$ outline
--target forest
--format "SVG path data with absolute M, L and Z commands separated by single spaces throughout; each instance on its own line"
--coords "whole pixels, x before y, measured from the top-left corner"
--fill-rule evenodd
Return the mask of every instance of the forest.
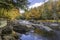
M 32 4 L 27 0 L 0 0 L 0 40 L 60 40 L 60 0 L 48 0 L 46 3 L 45 0 L 43 2 L 45 3 L 43 5 L 29 9 L 28 6 L 28 5 Z M 25 12 L 23 13 L 19 12 L 22 10 Z

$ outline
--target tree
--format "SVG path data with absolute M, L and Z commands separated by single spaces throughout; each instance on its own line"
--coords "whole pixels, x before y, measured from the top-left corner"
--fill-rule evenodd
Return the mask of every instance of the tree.
M 26 0 L 0 0 L 0 4 L 2 4 L 0 6 L 4 8 L 10 9 L 11 8 L 22 8 L 22 9 L 27 7 L 28 1 Z
M 14 27 L 10 24 L 14 22 L 11 22 L 11 20 L 14 20 L 17 16 L 21 15 L 19 14 L 19 7 L 20 9 L 24 9 L 24 10 L 27 9 L 27 4 L 28 4 L 28 1 L 27 0 L 0 0 L 0 18 L 7 19 L 7 25 L 4 25 L 4 28 L 1 27 L 1 29 L 2 31 L 0 31 L 1 37 L 0 39 L 2 38 L 2 40 L 18 40 L 18 37 L 16 36 L 16 31 L 13 30 Z M 7 35 L 8 37 L 6 37 L 6 39 L 4 38 L 4 35 Z M 10 34 L 11 34 L 11 37 L 10 37 Z M 17 28 L 15 30 L 17 29 L 20 30 Z M 7 35 L 8 33 L 9 35 Z M 17 27 L 17 26 L 14 26 Z M 15 22 L 15 21 L 14 21 Z M 3 23 L 4 24 L 4 23 Z M 2 24 L 1 24 L 2 25 Z M 16 24 L 17 25 L 17 24 Z M 6 26 L 6 27 L 5 27 Z M 20 26 L 19 27 L 20 27 Z M 13 28 L 12 27 L 13 27 Z M 21 30 L 22 31 L 22 30 Z M 24 31 L 25 31 L 25 30 Z M 11 38 L 12 37 L 12 38 Z
M 0 0 L 0 17 L 6 17 L 8 19 L 13 19 L 18 15 L 19 15 L 19 8 L 22 9 L 24 9 L 24 11 L 27 7 L 28 1 L 26 0 Z M 13 16 L 14 18 L 12 18 Z M 15 12 L 15 13 L 14 14 L 14 12 Z M 16 16 L 16 14 L 17 14 L 17 15 Z
M 32 18 L 38 19 L 44 19 L 48 20 L 49 18 L 49 20 L 56 19 L 54 20 L 59 19 L 60 18 L 60 1 L 58 0 L 59 1 L 55 0 L 50 0 L 47 2 L 46 3 L 45 0 L 44 1 L 45 3 L 42 5 L 36 8 L 34 8 L 28 11 L 26 11 L 25 15 L 26 19 L 32 19 L 30 18 L 34 19 Z M 54 15 L 54 16 L 53 17 L 53 15 Z M 39 17 L 40 17 L 41 18 L 39 18 Z M 58 18 L 58 17 L 59 17 L 59 18 Z
M 40 16 L 40 11 L 38 9 L 34 8 L 35 9 L 31 9 L 31 10 L 26 12 L 25 15 L 26 19 L 35 19 L 35 20 L 39 19 L 41 15 Z

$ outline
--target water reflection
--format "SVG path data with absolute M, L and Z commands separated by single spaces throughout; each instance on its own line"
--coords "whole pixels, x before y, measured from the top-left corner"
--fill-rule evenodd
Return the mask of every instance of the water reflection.
M 20 37 L 21 40 L 60 40 L 60 36 L 59 35 L 60 35 L 60 31 L 56 31 L 56 29 L 53 29 L 53 27 L 55 28 L 54 26 L 56 26 L 57 24 L 54 24 L 52 26 L 50 26 L 49 27 L 47 26 L 48 24 L 46 26 L 40 23 L 40 24 L 38 24 L 38 26 L 35 24 L 34 27 L 39 28 L 35 34 L 34 31 L 32 31 L 32 28 L 31 31 L 28 33 L 28 35 L 22 34 L 22 36 Z M 30 24 L 29 22 L 23 21 L 22 22 L 19 22 L 23 24 L 30 26 L 28 24 Z M 41 34 L 44 34 L 45 36 L 44 37 L 43 36 L 41 36 Z M 49 31 L 49 30 L 52 30 L 52 31 Z M 44 31 L 42 32 L 43 29 Z M 41 27 L 40 25 L 42 25 Z M 40 31 L 39 29 L 41 29 Z M 46 30 L 44 30 L 45 28 Z M 46 33 L 45 31 L 47 31 Z M 26 24 L 25 23 L 26 23 Z M 53 29 L 53 30 L 52 29 Z M 39 34 L 40 34 L 40 35 Z
M 28 35 L 22 34 L 21 39 L 22 40 L 47 40 L 47 38 L 43 37 L 33 33 L 29 33 Z

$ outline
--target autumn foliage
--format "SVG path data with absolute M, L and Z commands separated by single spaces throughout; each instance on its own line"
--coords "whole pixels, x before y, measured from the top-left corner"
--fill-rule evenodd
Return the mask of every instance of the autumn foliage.
M 24 17 L 25 15 L 26 19 L 49 19 L 50 20 L 55 18 L 60 19 L 60 1 L 55 1 L 57 2 L 53 1 L 49 1 L 40 6 L 36 8 L 32 8 L 31 10 L 25 12 Z
M 0 12 L 0 17 L 1 17 L 13 20 L 14 19 L 20 15 L 19 12 L 19 10 L 14 8 L 15 9 L 7 10 L 3 8 L 0 8 L 1 9 Z

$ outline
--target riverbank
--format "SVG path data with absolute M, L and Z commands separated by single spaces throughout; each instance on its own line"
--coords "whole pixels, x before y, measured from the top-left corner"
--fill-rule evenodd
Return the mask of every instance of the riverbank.
M 60 22 L 60 20 L 39 20 L 37 21 L 44 22 Z

